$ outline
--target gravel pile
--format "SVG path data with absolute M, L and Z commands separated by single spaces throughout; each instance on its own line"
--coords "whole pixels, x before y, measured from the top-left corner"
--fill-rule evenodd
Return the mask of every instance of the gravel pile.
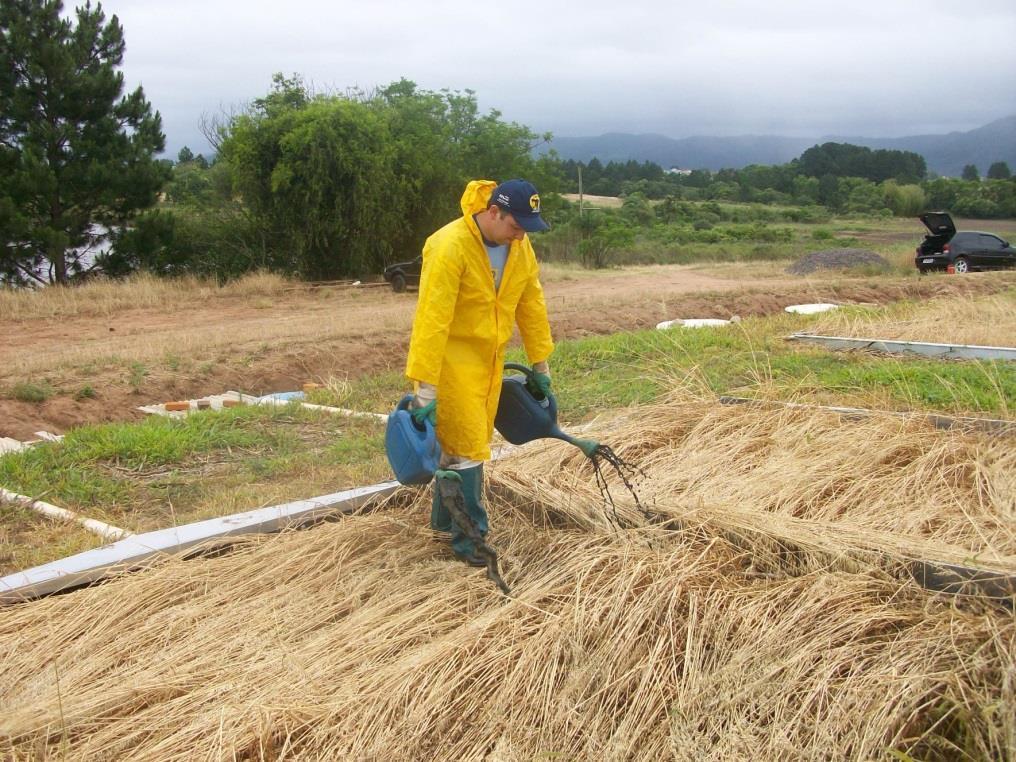
M 851 248 L 840 248 L 811 252 L 802 257 L 786 269 L 788 273 L 802 275 L 825 269 L 846 269 L 867 266 L 888 270 L 891 266 L 887 260 L 871 250 Z

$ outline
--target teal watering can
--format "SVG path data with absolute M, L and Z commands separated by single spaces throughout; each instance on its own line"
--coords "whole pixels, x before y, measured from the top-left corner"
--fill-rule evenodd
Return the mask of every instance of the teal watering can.
M 434 426 L 427 420 L 418 424 L 413 418 L 411 412 L 412 394 L 407 394 L 400 401 L 393 412 L 388 417 L 385 435 L 385 448 L 387 457 L 398 481 L 405 485 L 420 485 L 429 483 L 438 467 L 441 453 Z
M 533 380 L 534 371 L 527 366 L 515 363 L 505 363 L 505 369 L 521 371 L 523 375 L 508 375 L 503 378 L 499 404 L 495 419 L 495 428 L 509 442 L 517 445 L 543 438 L 557 438 L 579 447 L 587 457 L 593 458 L 599 447 L 598 442 L 575 438 L 562 431 L 557 423 L 557 402 L 553 394 L 541 395 Z

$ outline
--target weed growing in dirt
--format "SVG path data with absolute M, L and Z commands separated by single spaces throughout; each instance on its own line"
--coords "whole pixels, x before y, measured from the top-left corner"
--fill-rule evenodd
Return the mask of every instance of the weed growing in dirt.
M 390 371 L 351 380 L 343 380 L 329 379 L 324 388 L 312 391 L 309 396 L 309 401 L 319 404 L 341 407 L 366 412 L 390 413 L 404 393 L 412 392 L 412 385 L 400 371 Z
M 137 362 L 132 362 L 129 367 L 128 382 L 134 393 L 139 393 L 144 379 L 148 374 L 148 371 L 144 364 Z
M 41 403 L 52 397 L 55 391 L 52 386 L 45 382 L 21 382 L 14 385 L 11 394 L 13 398 L 24 402 Z
M 97 391 L 90 385 L 86 384 L 79 389 L 74 395 L 74 399 L 78 401 L 86 399 L 93 399 L 97 397 Z

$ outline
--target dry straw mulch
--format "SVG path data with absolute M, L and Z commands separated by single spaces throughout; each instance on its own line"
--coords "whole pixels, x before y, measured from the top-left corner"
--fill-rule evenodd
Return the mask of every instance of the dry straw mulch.
M 12 758 L 127 759 L 879 759 L 895 749 L 920 759 L 1016 759 L 1016 621 L 1006 609 L 934 595 L 895 575 L 887 554 L 975 557 L 1000 569 L 1015 570 L 1012 443 L 940 432 L 888 418 L 849 423 L 817 412 L 722 408 L 676 399 L 603 426 L 601 437 L 647 469 L 641 489 L 651 522 L 613 485 L 623 530 L 612 525 L 582 459 L 562 443 L 530 446 L 490 468 L 489 504 L 512 600 L 504 600 L 478 570 L 464 568 L 425 527 L 429 501 L 425 494 L 311 530 L 243 541 L 221 556 L 179 560 L 96 587 L 0 611 L 0 753 Z
M 809 328 L 808 332 L 852 337 L 1012 347 L 1016 333 L 1016 289 L 1010 287 L 1001 293 L 987 296 L 957 295 L 896 304 L 890 309 L 877 309 L 862 311 L 834 311 L 818 316 Z M 986 273 L 974 276 L 982 279 L 999 277 L 1001 273 Z

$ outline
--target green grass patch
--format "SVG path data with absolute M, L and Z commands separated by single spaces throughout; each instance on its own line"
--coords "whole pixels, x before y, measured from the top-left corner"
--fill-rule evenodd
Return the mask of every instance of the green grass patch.
M 653 330 L 560 342 L 551 361 L 555 388 L 563 418 L 576 420 L 609 408 L 654 401 L 678 385 L 702 392 L 766 397 L 822 403 L 1007 416 L 1016 397 L 1016 365 L 998 361 L 944 361 L 856 352 L 832 352 L 786 342 L 783 337 L 802 327 L 801 319 L 781 317 L 747 320 L 739 325 L 716 328 Z M 524 353 L 513 351 L 510 359 L 524 362 Z
M 741 324 L 718 328 L 647 330 L 558 342 L 551 363 L 562 419 L 577 420 L 609 408 L 654 402 L 676 386 L 686 386 L 703 393 L 751 395 L 819 403 L 996 415 L 1008 415 L 1016 395 L 1016 365 L 1002 362 L 951 361 L 856 352 L 834 352 L 785 341 L 787 335 L 803 329 L 816 318 L 782 315 L 744 320 Z M 365 411 L 388 413 L 411 385 L 399 372 L 388 372 L 313 391 L 311 401 Z M 887 318 L 912 316 L 916 305 L 905 303 L 884 308 Z M 526 363 L 525 353 L 517 346 L 509 351 L 507 360 Z M 858 307 L 850 309 L 870 316 L 870 308 Z
M 72 430 L 65 438 L 61 456 L 73 465 L 87 462 L 108 461 L 124 467 L 141 469 L 147 466 L 177 462 L 193 454 L 232 447 L 253 448 L 261 442 L 250 417 L 245 412 L 237 414 L 230 411 L 222 415 L 194 415 L 181 419 L 158 417 L 151 417 L 139 423 L 110 424 Z
M 85 427 L 70 431 L 62 442 L 44 444 L 0 458 L 0 482 L 9 488 L 139 532 L 354 487 L 389 478 L 381 424 L 287 405 L 278 407 L 253 406 L 197 413 L 178 419 L 153 416 L 138 422 Z
M 16 492 L 71 508 L 98 505 L 118 505 L 123 503 L 128 493 L 123 483 L 103 472 L 88 468 L 84 462 L 67 454 L 64 443 L 46 443 L 0 457 L 0 484 Z
M 12 389 L 11 395 L 14 399 L 25 402 L 36 403 L 41 403 L 52 397 L 56 392 L 48 382 L 19 382 L 14 385 Z
M 79 389 L 74 395 L 74 399 L 78 401 L 86 399 L 93 399 L 98 396 L 96 390 L 91 385 L 87 384 Z

